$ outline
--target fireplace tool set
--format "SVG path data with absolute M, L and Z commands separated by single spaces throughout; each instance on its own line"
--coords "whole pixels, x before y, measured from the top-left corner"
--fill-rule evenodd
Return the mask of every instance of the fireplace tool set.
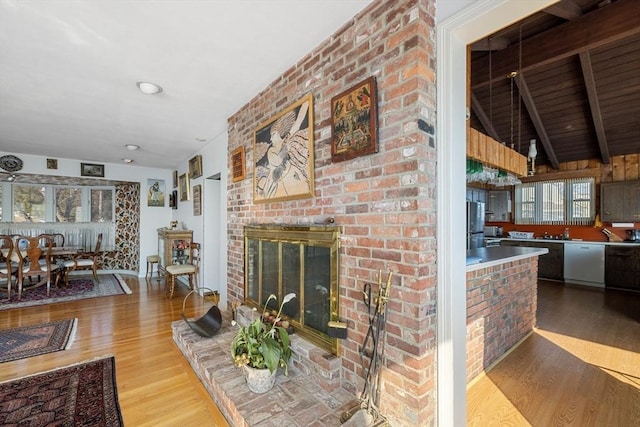
M 360 350 L 360 356 L 365 375 L 365 382 L 358 406 L 344 413 L 341 418 L 343 426 L 365 427 L 384 426 L 388 425 L 387 421 L 379 412 L 377 405 L 379 401 L 379 374 L 380 368 L 384 361 L 386 314 L 391 285 L 392 272 L 389 272 L 386 283 L 382 284 L 382 273 L 381 270 L 378 274 L 377 296 L 371 283 L 365 283 L 363 290 L 363 300 L 368 312 L 368 329 L 362 346 Z

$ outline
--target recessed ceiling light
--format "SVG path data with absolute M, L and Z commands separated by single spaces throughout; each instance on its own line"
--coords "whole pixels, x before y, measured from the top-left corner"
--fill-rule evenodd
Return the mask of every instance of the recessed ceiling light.
M 148 95 L 156 94 L 161 92 L 164 90 L 158 85 L 153 83 L 140 81 L 136 83 L 142 93 Z
M 124 158 L 122 159 L 124 163 L 129 164 L 134 162 L 134 160 L 132 159 L 126 158 Z
M 198 142 L 205 142 L 206 140 L 206 138 L 203 138 L 197 137 L 194 139 Z
M 133 151 L 137 150 L 141 147 L 139 145 L 131 144 L 126 144 L 125 146 L 128 150 Z

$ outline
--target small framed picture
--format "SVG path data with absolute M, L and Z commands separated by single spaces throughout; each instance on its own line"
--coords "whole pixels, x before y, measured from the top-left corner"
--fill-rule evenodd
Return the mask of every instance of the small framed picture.
M 198 184 L 193 186 L 193 192 L 192 196 L 193 200 L 193 214 L 194 216 L 198 216 L 202 214 L 201 205 L 201 185 Z
M 173 209 L 177 209 L 178 196 L 178 192 L 177 190 L 173 190 L 169 195 L 169 206 Z
M 200 177 L 201 175 L 202 177 L 202 157 L 201 155 L 197 155 L 195 156 L 189 160 L 189 172 L 191 179 L 195 179 Z
M 104 165 L 99 164 L 81 163 L 81 176 L 96 177 L 104 177 Z
M 190 200 L 190 192 L 189 173 L 185 173 L 179 176 L 179 185 L 180 201 L 186 201 Z
M 178 188 L 178 172 L 179 171 L 175 170 L 173 172 L 173 187 L 171 188 Z
M 245 177 L 245 155 L 244 146 L 241 146 L 235 149 L 234 149 L 231 156 L 232 182 L 237 182 L 243 180 Z
M 331 98 L 331 140 L 332 162 L 339 162 L 378 152 L 377 129 L 377 96 L 376 81 L 374 77 L 370 77 L 345 91 Z
M 58 169 L 57 159 L 55 159 L 47 158 L 46 161 L 47 169 Z
M 148 206 L 153 207 L 164 207 L 165 203 L 165 181 L 157 179 L 148 179 L 147 186 L 148 184 L 148 191 L 147 198 Z

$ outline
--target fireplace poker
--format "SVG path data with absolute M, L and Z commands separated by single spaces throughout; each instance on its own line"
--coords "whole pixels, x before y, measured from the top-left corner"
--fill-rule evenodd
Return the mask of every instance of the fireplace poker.
M 371 412 L 379 419 L 379 415 L 376 404 L 378 399 L 378 381 L 379 367 L 383 359 L 385 335 L 386 315 L 387 302 L 389 298 L 392 274 L 390 271 L 386 283 L 383 287 L 382 280 L 382 275 L 379 271 L 378 280 L 378 295 L 375 301 L 372 298 L 371 284 L 365 283 L 363 294 L 363 299 L 368 310 L 369 322 L 369 327 L 360 352 L 361 359 L 364 367 L 364 357 L 370 339 L 372 343 L 372 349 L 369 355 L 369 362 L 365 378 L 365 383 L 361 397 L 361 401 L 366 404 L 367 410 Z

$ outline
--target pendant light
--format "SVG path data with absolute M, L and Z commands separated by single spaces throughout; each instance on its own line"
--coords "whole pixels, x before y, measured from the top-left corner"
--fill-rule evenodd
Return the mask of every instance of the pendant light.
M 527 156 L 531 163 L 531 168 L 529 172 L 529 176 L 533 176 L 535 172 L 535 160 L 537 156 L 537 152 L 536 141 L 535 139 L 531 139 L 528 154 L 528 156 Z

